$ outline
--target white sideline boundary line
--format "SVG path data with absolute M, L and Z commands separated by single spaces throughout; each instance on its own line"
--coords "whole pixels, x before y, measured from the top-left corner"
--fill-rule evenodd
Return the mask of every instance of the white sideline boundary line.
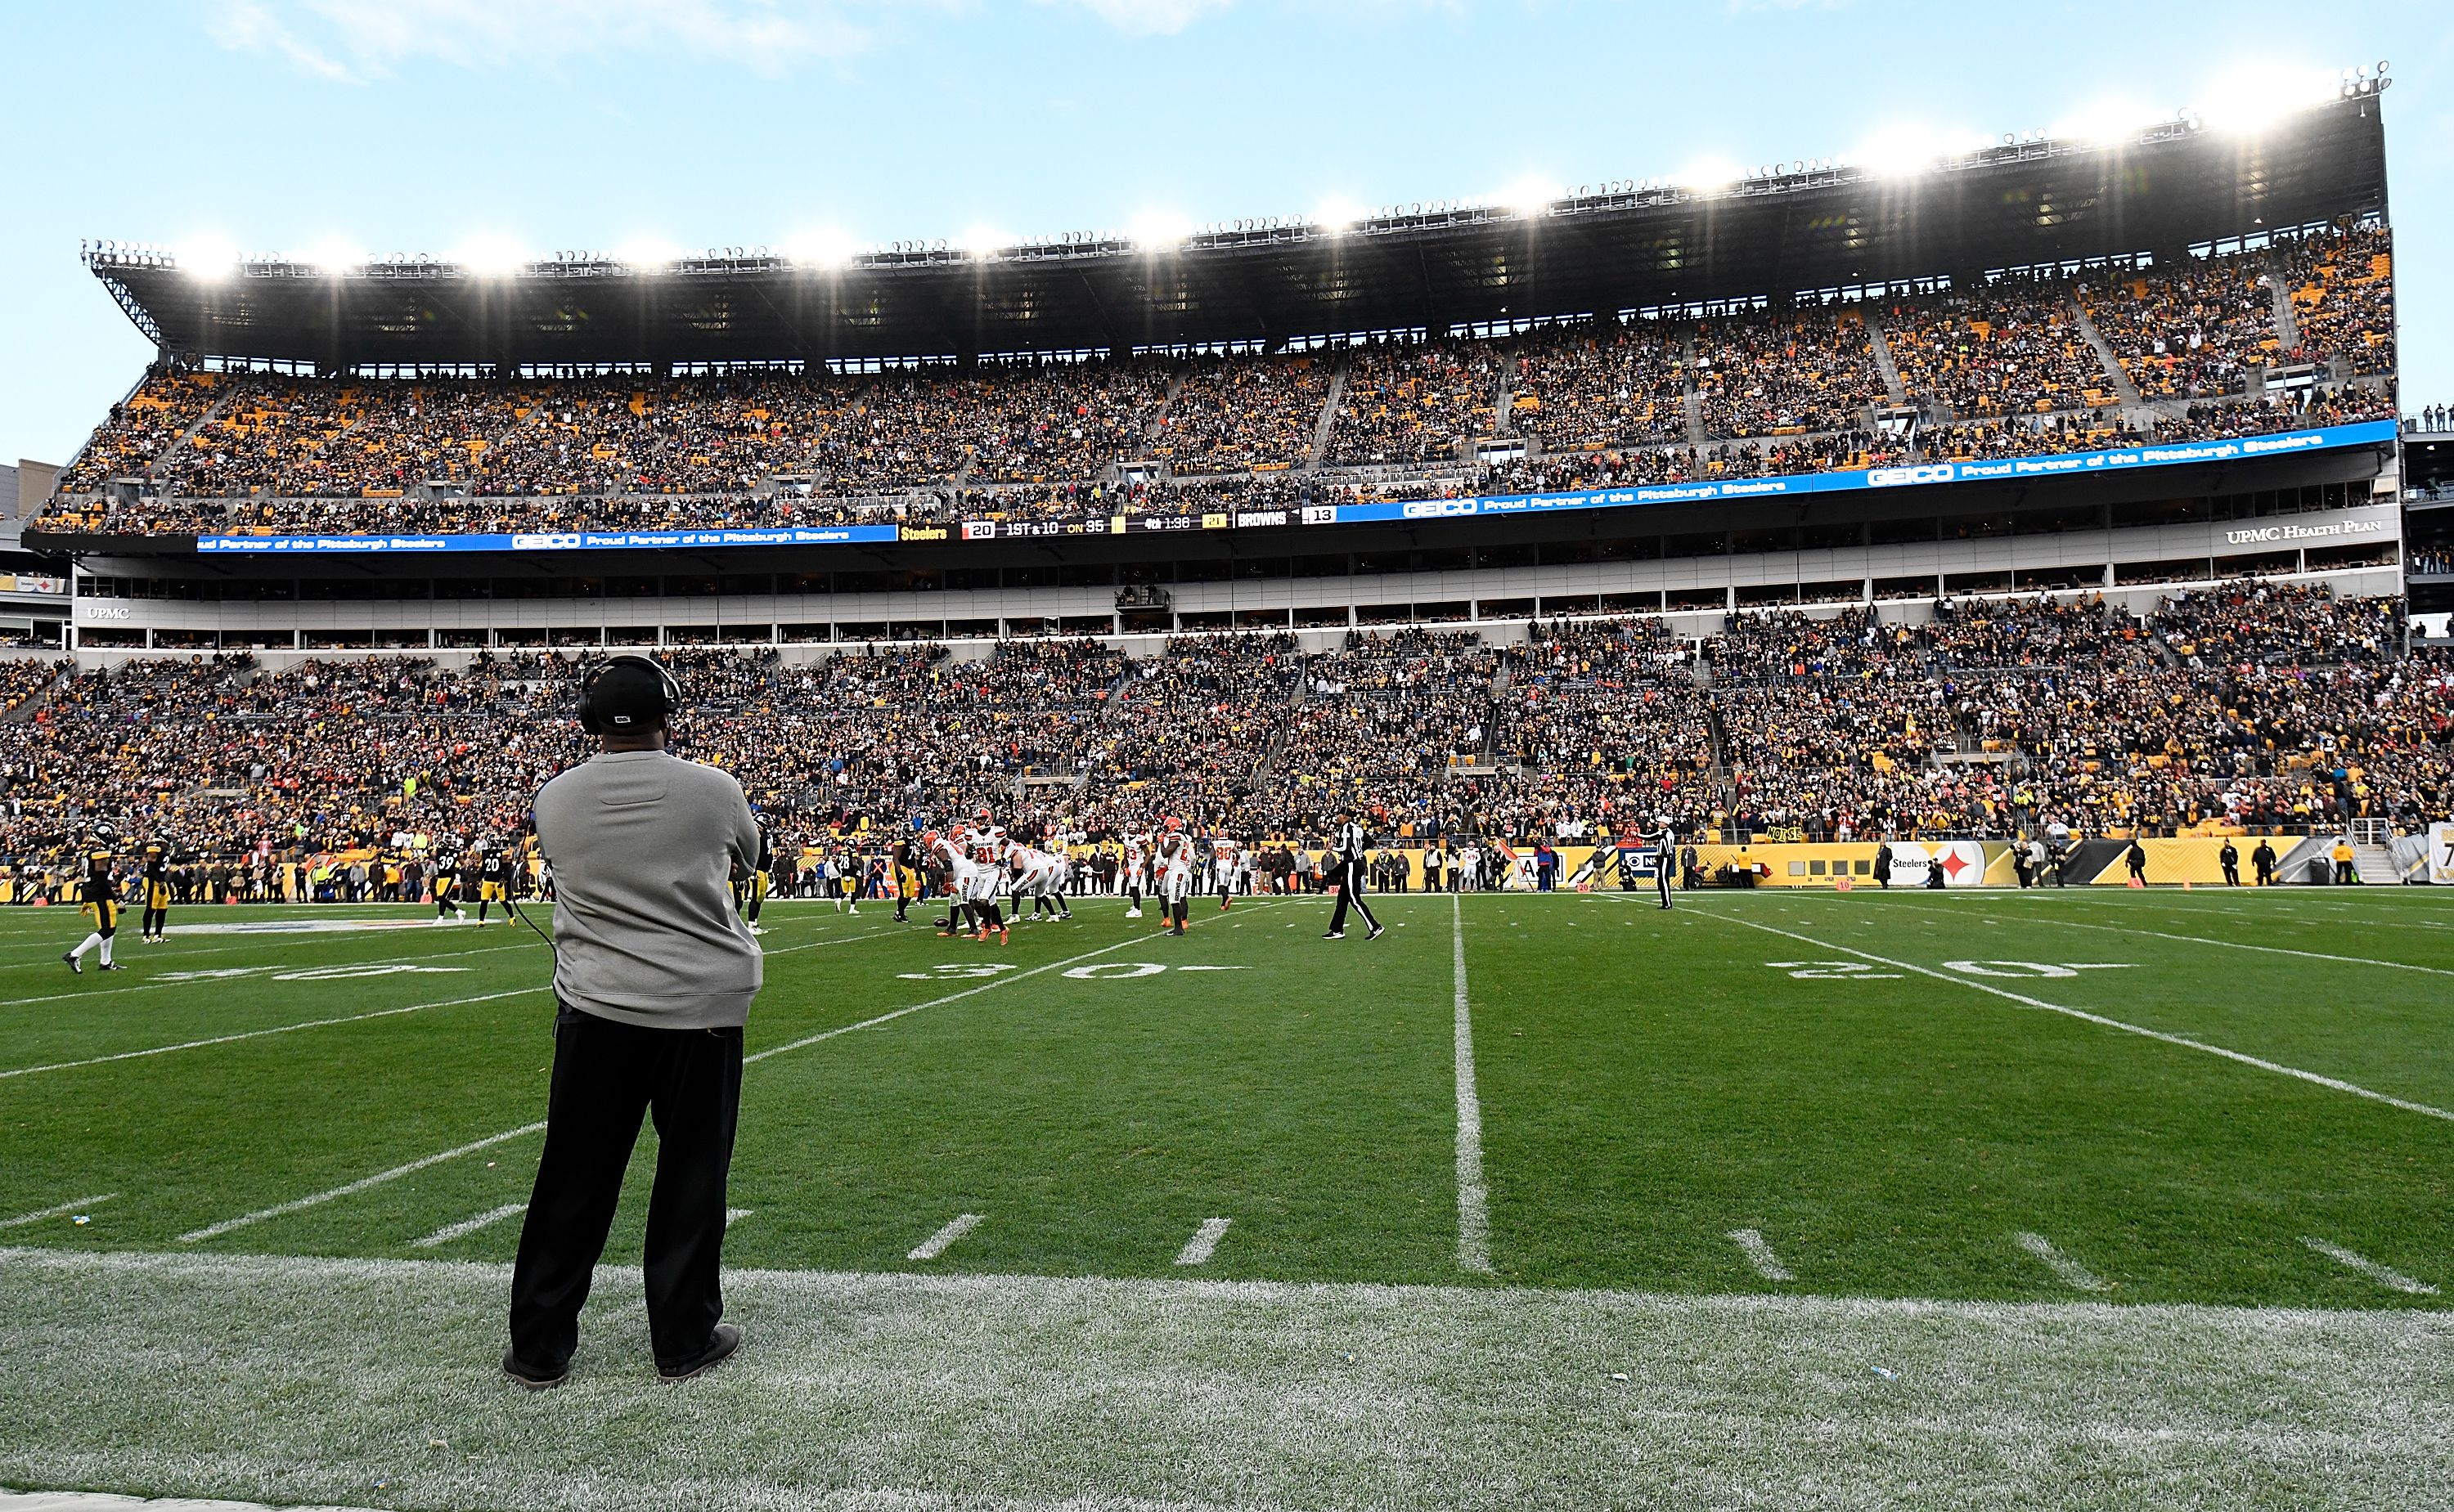
M 1779 1283 L 1796 1281 L 1794 1273 L 1781 1263 L 1774 1250 L 1760 1231 L 1752 1228 L 1731 1230 L 1726 1235 L 1743 1253 L 1751 1265 L 1762 1279 Z
M 515 1203 L 499 1206 L 463 1221 L 449 1224 L 412 1242 L 413 1247 L 433 1248 L 482 1229 L 508 1218 L 524 1213 L 529 1205 L 525 1203 Z
M 1204 1220 L 1197 1231 L 1180 1249 L 1174 1262 L 1177 1266 L 1198 1266 L 1209 1261 L 1231 1225 L 1231 1220 L 1224 1218 L 1210 1218 Z
M 110 1201 L 116 1197 L 118 1193 L 106 1193 L 77 1199 L 50 1207 L 0 1220 L 0 1230 L 28 1225 L 53 1218 L 67 1216 Z
M 549 985 L 413 1005 L 241 1032 L 71 1061 L 0 1070 L 0 1080 L 91 1066 L 318 1028 L 369 1021 L 438 1008 L 472 1005 L 553 990 Z
M 915 1262 L 933 1261 L 940 1256 L 954 1243 L 976 1227 L 982 1220 L 982 1215 L 963 1212 L 907 1253 L 907 1259 Z
M 2438 1294 L 2439 1287 L 2421 1282 L 2347 1248 L 2315 1237 L 2304 1236 L 2303 1242 L 2307 1247 L 2391 1289 L 2407 1294 L 2433 1296 Z
M 2454 1123 L 2454 1112 L 2401 1098 L 2339 1079 L 2287 1065 L 2218 1045 L 2035 998 L 1982 982 L 1887 957 L 1726 912 L 1706 909 L 1709 916 L 1826 949 L 1837 950 L 1865 960 L 1993 995 L 2013 1003 L 2210 1055 L 2444 1122 Z
M 1457 1116 L 1456 1157 L 1458 1218 L 1457 1263 L 1461 1271 L 1490 1274 L 1488 1200 L 1481 1147 L 1481 1120 L 1476 1072 L 1467 970 L 1462 930 L 1461 906 L 1453 893 L 1454 1041 Z
M 386 1184 L 428 1167 L 546 1129 L 542 1119 L 382 1171 L 335 1187 L 177 1235 L 177 1243 L 191 1243 L 214 1238 L 271 1219 L 301 1211 Z M 1138 939 L 1129 938 L 1099 948 L 1013 974 L 996 977 L 976 986 L 745 1056 L 744 1065 L 859 1030 L 882 1025 L 927 1008 L 948 1005 L 1012 983 L 1117 951 L 1141 943 Z
M 2065 1284 L 2078 1290 L 2089 1292 L 2102 1292 L 2110 1289 L 2110 1285 L 2080 1263 L 2061 1251 L 2042 1236 L 2032 1232 L 2022 1231 L 2013 1235 L 2017 1245 L 2048 1266 Z

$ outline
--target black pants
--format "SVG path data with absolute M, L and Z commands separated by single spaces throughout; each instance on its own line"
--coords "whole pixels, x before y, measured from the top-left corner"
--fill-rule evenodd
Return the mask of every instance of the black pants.
M 741 1029 L 654 1029 L 621 1024 L 565 1008 L 558 1019 L 546 1142 L 519 1244 L 513 1283 L 509 1327 L 514 1355 L 529 1367 L 558 1374 L 576 1347 L 578 1316 L 604 1246 L 643 1114 L 652 1111 L 660 1144 L 645 1232 L 644 1273 L 652 1348 L 660 1366 L 685 1362 L 703 1352 L 723 1311 L 719 1273 L 728 1175 L 738 1113 L 743 1047 Z
M 1377 930 L 1379 926 L 1361 896 L 1360 883 L 1361 867 L 1355 863 L 1344 863 L 1331 874 L 1331 880 L 1338 884 L 1338 895 L 1329 927 L 1332 932 L 1342 931 L 1350 904 L 1359 912 L 1369 929 Z

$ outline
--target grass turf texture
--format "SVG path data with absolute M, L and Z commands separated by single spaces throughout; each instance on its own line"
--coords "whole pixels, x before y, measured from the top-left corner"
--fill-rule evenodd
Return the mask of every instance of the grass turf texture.
M 1180 942 L 1096 899 L 997 949 L 806 905 L 774 905 L 734 1175 L 728 1263 L 775 1272 L 976 1272 L 976 1287 L 780 1274 L 746 1281 L 738 1303 L 784 1354 L 756 1368 L 843 1395 L 842 1416 L 758 1404 L 719 1476 L 708 1436 L 647 1456 L 636 1476 L 725 1481 L 724 1504 L 821 1505 L 825 1487 L 1041 1501 L 1079 1495 L 1274 1504 L 1607 1502 L 1634 1486 L 1825 1505 L 1995 1497 L 2033 1474 L 2032 1505 L 2393 1497 L 2441 1442 L 2449 1377 L 2444 1292 L 2404 1291 L 2310 1245 L 2314 1238 L 2420 1284 L 2452 1289 L 2454 1123 L 2419 1109 L 2454 1109 L 2454 902 L 2427 891 L 2111 894 L 1709 895 L 1665 916 L 1640 895 L 1379 899 L 1389 936 L 1326 945 L 1312 900 L 1204 910 Z M 383 1393 L 407 1392 L 441 1421 L 502 1416 L 483 1383 L 501 1276 L 402 1259 L 508 1260 L 515 1218 L 423 1248 L 413 1242 L 525 1198 L 538 1142 L 533 1133 L 392 1174 L 540 1118 L 551 1045 L 543 947 L 495 926 L 246 936 L 180 926 L 418 917 L 414 910 L 184 910 L 167 946 L 123 945 L 129 973 L 70 977 L 55 956 L 83 925 L 67 909 L 0 914 L 0 1220 L 110 1192 L 80 1227 L 66 1214 L 0 1230 L 0 1305 L 30 1323 L 0 1337 L 0 1481 L 439 1505 L 546 1504 L 463 1469 L 398 1497 L 370 1489 Z M 1338 1399 L 1341 1379 L 1250 1343 L 1277 1308 L 1296 1337 L 1361 1339 L 1403 1363 L 1373 1376 L 1454 1475 L 1418 1482 L 1378 1449 L 1322 1463 L 1301 1413 L 1226 1424 L 1186 1402 L 1121 1418 L 1114 1394 L 1165 1365 L 1165 1397 Z M 808 1440 L 911 1411 L 958 1433 L 996 1383 L 1068 1398 L 1047 1424 L 1101 1447 L 1076 1462 L 1058 1445 L 945 1485 L 891 1453 L 811 1460 Z M 1469 971 L 1494 1274 L 1458 1270 L 1453 948 L 1460 932 Z M 634 1278 L 592 1304 L 579 1368 L 609 1383 L 599 1449 L 641 1424 Z M 411 1347 L 402 1378 L 312 1410 L 216 1363 L 280 1357 L 285 1381 L 359 1371 L 357 1336 Z M 1890 1351 L 1951 1381 L 1899 1422 L 1855 1380 Z M 2097 1014 L 2403 1100 L 2407 1108 L 2036 1005 Z M 1273 1283 L 1438 1284 L 1438 1292 L 1022 1281 L 1193 1276 Z M 211 1388 L 185 1407 L 140 1383 L 161 1356 L 204 1364 Z M 2082 1296 L 2022 1234 L 2100 1280 L 2111 1309 L 2038 1306 Z M 320 1432 L 329 1471 L 289 1480 L 230 1457 L 303 1455 Z M 1999 1413 L 2001 1434 L 1944 1445 L 1928 1413 Z M 634 1262 L 649 1163 L 642 1158 L 608 1262 Z M 997 1360 L 957 1369 L 940 1356 L 974 1309 Z M 1144 1357 L 1100 1319 L 1185 1315 Z M 833 1324 L 792 1317 L 795 1299 L 864 1318 L 843 1361 Z M 2147 1374 L 2207 1370 L 2211 1397 L 2176 1404 Z M 982 1221 L 933 1261 L 904 1255 L 961 1213 Z M 1175 1258 L 1210 1218 L 1232 1224 L 1197 1271 Z M 1767 1281 L 1731 1233 L 1753 1229 L 1794 1280 Z M 1137 1466 L 1233 1449 L 1244 1472 Z M 478 1458 L 498 1474 L 529 1442 L 510 1428 Z M 1601 1403 L 1591 1395 L 1629 1363 L 1639 1390 Z M 1820 1481 L 1813 1445 L 1828 1440 L 1848 1475 Z M 109 1335 L 76 1364 L 75 1321 Z M 2164 1411 L 2178 1438 L 2132 1443 Z M 921 1405 L 950 1379 L 948 1416 Z

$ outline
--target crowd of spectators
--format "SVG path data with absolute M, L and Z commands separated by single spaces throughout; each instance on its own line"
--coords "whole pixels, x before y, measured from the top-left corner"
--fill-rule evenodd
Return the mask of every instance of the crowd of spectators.
M 1307 461 L 1336 365 L 1334 353 L 1313 355 L 1197 358 L 1187 362 L 1149 451 L 1179 473 L 1202 474 L 1295 468 Z
M 1418 464 L 1462 460 L 1467 443 L 1497 430 L 1495 401 L 1504 355 L 1488 344 L 1445 341 L 1376 343 L 1353 350 L 1329 444 L 1328 460 L 1337 465 Z
M 2272 291 L 2263 279 L 2262 257 L 2241 252 L 2134 271 L 2115 269 L 2082 287 L 2081 297 L 2091 320 L 2142 399 L 2213 399 L 2244 391 L 2250 368 L 2265 366 L 2277 349 Z
M 2336 235 L 2306 238 L 2285 245 L 2281 271 L 2290 294 L 2297 329 L 2296 360 L 2339 360 L 2350 375 L 2392 375 L 2396 370 L 2395 322 L 2390 235 L 2383 227 L 2353 227 Z
M 1683 443 L 1687 440 L 1685 334 L 1659 322 L 1636 321 L 1620 328 L 1546 330 L 1523 341 L 1517 351 L 1507 425 L 1517 433 L 1534 436 L 1547 453 L 1585 453 Z
M 1959 420 L 2106 406 L 2112 399 L 2102 368 L 2076 319 L 2071 285 L 2059 278 L 2007 277 L 1961 290 L 1896 302 L 1886 308 L 1883 336 L 1901 386 L 1912 398 L 1930 396 L 1944 403 Z
M 1739 614 L 1698 646 L 1647 620 L 1544 624 L 1505 653 L 1467 633 L 1355 633 L 1337 650 L 1305 654 L 1287 634 L 1182 636 L 1142 658 L 1093 640 L 1016 641 L 975 662 L 934 645 L 897 645 L 788 665 L 771 648 L 672 650 L 688 691 L 674 747 L 732 770 L 773 824 L 802 835 L 883 835 L 988 808 L 1096 840 L 1177 819 L 1257 837 L 1312 833 L 1350 803 L 1394 834 L 1525 837 L 1619 830 L 1665 811 L 1692 824 L 1822 838 L 1953 833 L 2000 836 L 2059 819 L 2078 828 L 2328 825 L 2364 815 L 2418 824 L 2454 803 L 2454 658 L 2404 655 L 2401 601 L 2337 597 L 2297 585 L 2247 582 L 2171 597 L 2141 620 L 2090 596 L 1945 601 L 1929 623 L 1884 623 L 1863 608 L 1819 621 L 1791 610 Z M 533 788 L 589 749 L 569 715 L 587 664 L 567 654 L 518 652 L 448 667 L 415 656 L 311 659 L 271 673 L 246 656 L 142 658 L 80 673 L 35 657 L 0 665 L 0 857 L 55 856 L 103 820 L 182 855 L 225 858 L 354 846 L 451 852 L 520 831 Z
M 1706 437 L 1720 439 L 1846 429 L 1861 425 L 1868 408 L 1888 401 L 1862 311 L 1852 305 L 1717 317 L 1698 322 L 1695 338 L 1697 363 L 1694 375 Z

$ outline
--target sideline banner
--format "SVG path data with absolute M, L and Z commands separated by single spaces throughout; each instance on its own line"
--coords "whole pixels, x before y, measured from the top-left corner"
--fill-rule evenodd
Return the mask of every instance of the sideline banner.
M 2454 823 L 2440 822 L 2430 825 L 2428 832 L 2427 876 L 2433 885 L 2454 885 Z
M 1312 506 L 1225 513 L 1089 517 L 1058 520 L 963 522 L 960 536 L 975 541 L 1119 532 L 1126 527 L 1148 532 L 1412 521 L 1861 492 L 1883 488 L 1973 482 L 2030 481 L 2271 457 L 2392 442 L 2397 430 L 2391 420 L 2265 435 L 2075 453 L 1778 477 L 1702 481 L 1549 493 Z M 886 524 L 739 529 L 645 531 L 197 537 L 199 553 L 326 554 L 547 551 L 861 544 L 944 537 L 943 527 L 915 528 Z

